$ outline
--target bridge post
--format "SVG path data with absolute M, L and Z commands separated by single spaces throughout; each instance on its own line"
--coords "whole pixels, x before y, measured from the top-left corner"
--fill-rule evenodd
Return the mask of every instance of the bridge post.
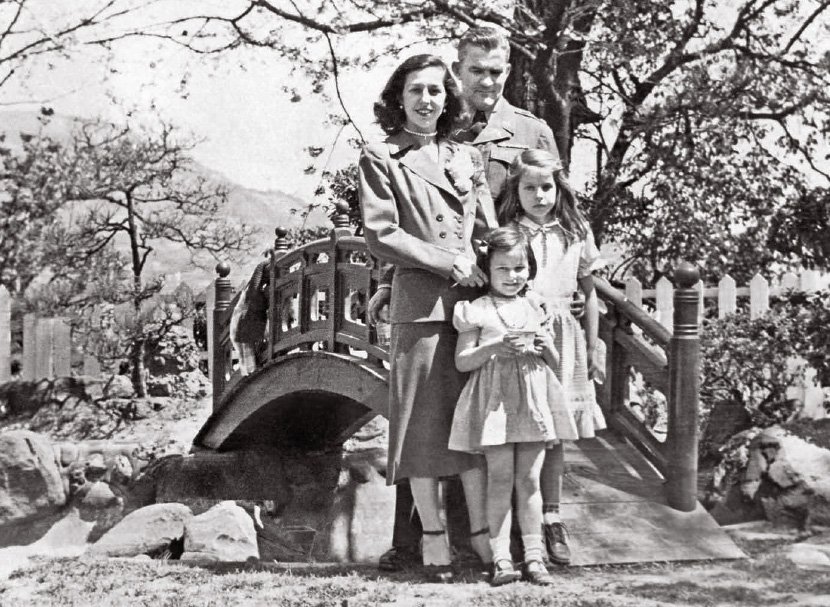
M 213 325 L 212 340 L 212 359 L 213 363 L 212 384 L 215 404 L 216 398 L 224 389 L 227 371 L 225 367 L 227 363 L 225 347 L 222 341 L 222 332 L 219 328 L 228 324 L 223 322 L 232 297 L 232 286 L 229 278 L 230 268 L 229 263 L 221 262 L 215 267 L 218 277 L 215 281 L 215 300 L 212 321 Z
M 332 251 L 331 255 L 332 267 L 330 288 L 331 300 L 329 307 L 329 333 L 328 350 L 335 352 L 347 353 L 347 347 L 338 345 L 336 339 L 337 332 L 343 325 L 343 321 L 346 315 L 345 305 L 346 305 L 337 265 L 340 261 L 340 255 L 338 249 L 338 239 L 352 235 L 349 219 L 349 204 L 342 200 L 335 203 L 335 210 L 332 220 L 334 226 L 331 233 Z
M 268 320 L 267 349 L 264 357 L 266 361 L 271 360 L 273 356 L 274 351 L 273 347 L 277 339 L 276 336 L 279 330 L 279 326 L 282 321 L 279 314 L 280 304 L 276 299 L 276 291 L 275 287 L 278 277 L 276 267 L 276 262 L 286 254 L 290 247 L 288 236 L 288 230 L 282 227 L 276 227 L 274 246 L 271 252 L 269 272 L 268 295 L 268 309 L 267 316 Z
M 700 345 L 698 327 L 699 292 L 692 287 L 698 283 L 700 276 L 699 271 L 691 264 L 683 261 L 675 272 L 673 335 L 669 344 L 669 361 L 668 428 L 667 437 L 669 461 L 667 485 L 667 501 L 670 506 L 681 511 L 693 511 L 697 504 L 698 438 L 698 414 L 700 379 Z

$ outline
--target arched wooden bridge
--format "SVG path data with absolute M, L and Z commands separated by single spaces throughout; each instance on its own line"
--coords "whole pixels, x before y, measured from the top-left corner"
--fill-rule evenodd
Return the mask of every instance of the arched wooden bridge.
M 598 387 L 598 397 L 610 427 L 597 438 L 567 446 L 563 512 L 579 550 L 576 564 L 738 557 L 742 554 L 697 502 L 697 468 L 699 357 L 697 272 L 689 265 L 677 271 L 673 329 L 671 333 L 601 279 L 596 287 L 605 309 L 600 318 L 600 336 L 607 346 L 606 380 Z M 193 442 L 195 447 L 227 451 L 261 445 L 319 450 L 341 443 L 370 419 L 387 413 L 387 351 L 366 319 L 366 304 L 378 285 L 379 263 L 371 257 L 362 238 L 352 235 L 346 215 L 341 208 L 330 236 L 289 252 L 284 230 L 279 229 L 270 262 L 268 322 L 253 373 L 243 376 L 233 365 L 233 348 L 229 336 L 230 318 L 239 295 L 233 296 L 226 264 L 218 266 L 213 331 L 213 366 L 214 412 Z M 661 441 L 627 406 L 631 368 L 639 371 L 648 383 L 666 396 L 668 421 L 666 436 Z

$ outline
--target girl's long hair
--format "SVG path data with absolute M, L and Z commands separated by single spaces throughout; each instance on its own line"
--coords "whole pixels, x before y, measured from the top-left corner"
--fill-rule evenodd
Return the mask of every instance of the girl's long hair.
M 565 232 L 566 243 L 570 244 L 577 240 L 583 240 L 587 237 L 588 227 L 587 219 L 580 209 L 576 194 L 568 182 L 566 173 L 558 157 L 545 150 L 533 149 L 521 152 L 514 160 L 509 168 L 505 188 L 501 200 L 499 215 L 499 224 L 506 225 L 523 213 L 519 197 L 519 183 L 523 174 L 530 169 L 539 169 L 550 172 L 557 187 L 557 201 L 553 213 Z

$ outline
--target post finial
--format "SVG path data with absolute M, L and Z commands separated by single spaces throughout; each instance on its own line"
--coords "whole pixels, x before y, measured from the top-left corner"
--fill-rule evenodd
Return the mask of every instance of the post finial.
M 350 205 L 345 201 L 342 200 L 335 203 L 335 212 L 332 219 L 335 228 L 349 228 L 349 217 Z
M 228 263 L 223 261 L 217 264 L 215 268 L 216 273 L 218 274 L 220 278 L 226 278 L 230 273 L 231 269 Z
M 287 237 L 288 233 L 287 229 L 283 227 L 276 227 L 275 230 L 276 239 L 275 240 L 274 249 L 277 251 L 285 251 L 289 249 L 289 245 Z
M 678 286 L 682 288 L 691 288 L 699 282 L 700 278 L 700 272 L 696 266 L 688 262 L 684 261 L 679 264 L 674 273 L 675 280 Z

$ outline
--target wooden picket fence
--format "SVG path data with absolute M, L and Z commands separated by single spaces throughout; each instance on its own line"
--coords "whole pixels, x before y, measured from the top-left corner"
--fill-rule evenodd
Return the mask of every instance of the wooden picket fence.
M 27 314 L 23 320 L 23 346 L 20 375 L 17 379 L 28 381 L 66 377 L 72 375 L 71 362 L 71 328 L 64 318 L 40 318 L 33 314 Z M 12 353 L 11 296 L 5 287 L 0 286 L 0 384 L 14 379 L 11 372 Z M 91 356 L 84 356 L 82 374 L 96 376 L 102 372 L 98 360 Z
M 800 275 L 790 272 L 771 280 L 757 274 L 751 280 L 748 286 L 738 287 L 734 279 L 728 275 L 723 276 L 715 287 L 705 287 L 701 280 L 695 287 L 701 294 L 698 319 L 702 319 L 707 301 L 717 300 L 718 319 L 739 311 L 738 302 L 739 298 L 748 298 L 750 319 L 756 319 L 769 310 L 771 298 L 791 290 L 810 291 L 826 288 L 830 285 L 830 273 L 824 273 L 814 270 L 803 270 Z M 673 311 L 673 284 L 663 276 L 656 284 L 654 289 L 643 289 L 641 283 L 635 277 L 625 281 L 623 290 L 630 301 L 638 306 L 643 308 L 643 301 L 653 300 L 653 317 L 670 331 L 672 325 Z
M 739 299 L 748 300 L 748 313 L 751 319 L 759 318 L 770 309 L 770 299 L 794 290 L 808 292 L 828 288 L 830 284 L 830 273 L 824 273 L 814 270 L 804 270 L 799 274 L 788 272 L 773 280 L 757 274 L 753 277 L 748 286 L 739 287 L 733 278 L 726 275 L 713 287 L 706 287 L 701 280 L 695 287 L 702 294 L 698 309 L 698 320 L 702 320 L 707 302 L 716 301 L 718 318 L 723 318 L 729 314 L 746 312 L 747 308 L 739 305 Z M 657 283 L 654 289 L 644 289 L 637 279 L 632 278 L 625 281 L 623 289 L 629 301 L 642 308 L 645 300 L 650 314 L 663 326 L 671 331 L 673 315 L 673 284 L 663 276 Z M 788 397 L 802 403 L 804 415 L 816 419 L 828 417 L 824 407 L 826 387 L 820 385 L 815 381 L 815 369 L 806 368 L 801 382 L 788 388 Z

